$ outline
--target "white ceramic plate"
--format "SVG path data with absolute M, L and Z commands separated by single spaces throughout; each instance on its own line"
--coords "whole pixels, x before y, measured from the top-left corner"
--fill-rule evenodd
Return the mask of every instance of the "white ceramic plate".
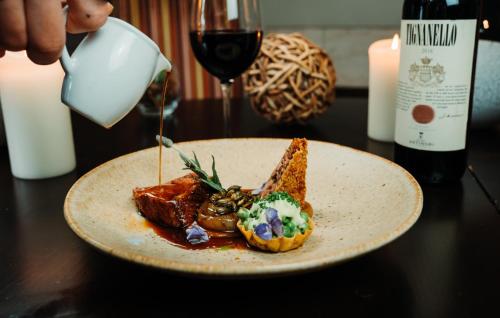
M 274 254 L 249 250 L 227 249 L 186 250 L 173 245 L 155 233 L 138 214 L 131 195 L 133 187 L 153 185 L 157 182 L 157 148 L 146 149 L 114 159 L 94 169 L 79 179 L 68 192 L 64 207 L 66 220 L 78 236 L 103 251 L 127 260 L 172 271 L 200 275 L 245 276 L 286 274 L 311 270 L 331 265 L 368 252 L 392 241 L 409 229 L 416 221 L 422 209 L 423 196 L 418 184 L 410 174 L 392 162 L 364 152 L 330 143 L 310 141 L 307 176 L 307 199 L 314 208 L 315 229 L 308 241 L 301 248 L 284 253 Z M 204 167 L 209 169 L 211 153 L 215 156 L 218 173 L 224 185 L 239 184 L 246 188 L 256 188 L 267 179 L 291 141 L 280 139 L 222 139 L 179 143 L 179 147 L 187 152 L 195 151 Z M 164 176 L 166 180 L 185 174 L 181 160 L 172 150 L 165 150 Z

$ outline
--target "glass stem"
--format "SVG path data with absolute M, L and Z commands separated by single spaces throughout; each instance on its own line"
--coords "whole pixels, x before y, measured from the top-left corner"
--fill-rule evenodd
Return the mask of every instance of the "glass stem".
M 224 137 L 229 138 L 227 137 L 231 137 L 231 133 L 230 116 L 231 118 L 230 109 L 230 102 L 232 90 L 232 80 L 221 82 L 221 86 L 223 101 L 223 110 L 224 132 Z

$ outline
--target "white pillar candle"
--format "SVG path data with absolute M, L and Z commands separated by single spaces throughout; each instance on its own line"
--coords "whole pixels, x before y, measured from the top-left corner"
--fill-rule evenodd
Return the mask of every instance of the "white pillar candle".
M 395 108 L 397 87 L 400 52 L 400 41 L 397 33 L 393 39 L 386 39 L 377 41 L 371 44 L 368 51 L 369 59 L 369 88 L 368 111 L 368 136 L 374 140 L 390 142 L 394 141 L 395 114 Z
M 0 59 L 0 95 L 6 133 L 11 169 L 14 176 L 26 179 L 36 179 L 52 177 L 64 174 L 75 168 L 75 156 L 70 114 L 69 110 L 60 100 L 64 72 L 59 62 L 45 66 L 36 65 L 28 59 L 25 52 L 6 52 L 5 56 Z

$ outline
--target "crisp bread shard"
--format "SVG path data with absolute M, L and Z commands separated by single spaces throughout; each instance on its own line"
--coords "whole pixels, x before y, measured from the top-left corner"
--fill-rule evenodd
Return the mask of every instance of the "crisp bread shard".
M 267 182 L 262 187 L 261 197 L 264 197 L 272 192 L 287 192 L 304 207 L 305 204 L 306 188 L 307 152 L 307 140 L 303 138 L 295 138 L 292 141 L 276 168 L 275 168 Z

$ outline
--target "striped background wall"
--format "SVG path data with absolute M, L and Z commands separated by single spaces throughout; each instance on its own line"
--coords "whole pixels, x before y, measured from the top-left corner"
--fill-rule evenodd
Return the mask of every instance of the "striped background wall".
M 189 21 L 191 1 L 186 0 L 115 0 L 111 1 L 115 7 L 113 15 L 129 22 L 151 37 L 158 45 L 164 54 L 172 61 L 177 72 L 177 77 L 181 91 L 181 98 L 188 99 L 219 98 L 221 95 L 218 80 L 207 73 L 197 61 L 192 53 L 189 40 Z M 241 96 L 242 88 L 240 80 L 235 80 L 234 96 Z

